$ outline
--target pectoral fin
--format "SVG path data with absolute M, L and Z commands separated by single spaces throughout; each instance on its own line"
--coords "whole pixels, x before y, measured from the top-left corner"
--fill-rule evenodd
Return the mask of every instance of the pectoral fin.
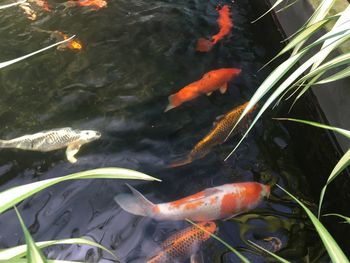
M 210 96 L 213 92 L 209 92 L 205 94 L 208 95 L 206 96 Z
M 66 150 L 66 156 L 69 162 L 72 163 L 76 163 L 77 161 L 78 160 L 74 157 L 75 155 L 76 154 L 77 154 L 81 146 L 80 144 L 72 144 L 68 145 L 68 146 Z
M 191 255 L 190 262 L 193 263 L 202 263 L 204 262 L 203 255 L 200 251 L 199 253 L 198 253 Z
M 226 82 L 225 84 L 223 84 L 220 88 L 220 93 L 223 94 L 227 91 L 228 85 Z

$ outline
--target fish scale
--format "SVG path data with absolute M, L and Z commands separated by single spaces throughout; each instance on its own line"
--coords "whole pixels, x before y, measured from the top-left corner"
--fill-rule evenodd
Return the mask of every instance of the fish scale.
M 195 254 L 199 251 L 200 247 L 204 242 L 210 238 L 210 235 L 199 228 L 195 226 L 191 226 L 177 232 L 164 241 L 161 245 L 161 250 L 155 255 L 148 260 L 147 263 L 167 263 L 182 262 L 188 258 Z M 213 222 L 203 222 L 198 224 L 200 227 L 213 234 L 217 228 L 216 224 Z

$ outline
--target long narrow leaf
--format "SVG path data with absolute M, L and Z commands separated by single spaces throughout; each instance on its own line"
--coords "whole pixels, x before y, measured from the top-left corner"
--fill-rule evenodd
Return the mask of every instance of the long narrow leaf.
M 350 165 L 350 148 L 341 158 L 333 169 L 329 177 L 328 178 L 326 183 L 321 192 L 320 197 L 318 213 L 318 217 L 320 217 L 321 210 L 325 193 L 328 185 L 345 169 Z
M 336 73 L 315 83 L 315 85 L 322 84 L 324 84 L 332 82 L 349 77 L 350 77 L 350 67 L 348 67 Z
M 298 80 L 299 81 L 294 84 L 297 85 L 302 82 L 315 76 L 325 72 L 333 68 L 335 68 L 341 66 L 345 64 L 349 64 L 350 62 L 350 53 L 347 53 L 340 55 L 325 63 L 311 71 L 307 74 Z
M 205 229 L 201 227 L 192 221 L 188 219 L 185 220 L 202 230 L 204 232 L 208 234 L 212 237 L 217 240 L 224 245 L 231 251 L 235 254 L 236 254 L 239 259 L 243 262 L 246 263 L 250 263 L 250 261 L 235 249 L 223 240 L 214 234 L 211 233 Z
M 160 181 L 160 180 L 142 173 L 135 171 L 127 169 L 121 168 L 102 168 L 80 172 L 69 175 L 45 180 L 37 182 L 15 187 L 2 192 L 0 192 L 0 214 L 26 198 L 48 187 L 61 182 L 69 180 L 82 179 L 135 179 L 139 180 Z
M 314 64 L 312 68 L 312 70 L 313 70 L 319 66 L 323 61 L 331 52 L 334 48 L 333 49 L 332 45 L 338 45 L 337 43 L 331 40 L 327 40 L 323 45 L 322 49 L 321 47 L 322 52 L 319 54 L 319 58 L 318 59 Z M 344 10 L 339 18 L 333 27 L 331 31 L 335 30 L 340 27 L 343 27 L 346 23 L 350 22 L 350 5 L 348 5 L 348 7 Z
M 45 257 L 41 251 L 36 245 L 32 238 L 23 221 L 16 207 L 14 208 L 16 212 L 22 228 L 23 234 L 24 232 L 25 239 L 27 246 L 27 254 L 26 252 L 28 263 L 47 263 L 47 261 Z
M 350 217 L 347 217 L 339 214 L 333 213 L 329 213 L 331 214 L 326 214 L 322 216 L 336 216 L 341 218 L 345 220 L 343 223 L 345 223 L 350 224 Z
M 307 27 L 313 24 L 317 23 L 325 18 L 336 1 L 337 0 L 322 0 L 322 1 L 317 8 L 310 18 L 306 25 L 306 27 Z M 294 47 L 292 54 L 293 55 L 297 54 L 300 49 L 307 40 L 308 39 L 306 39 L 302 41 Z
M 13 3 L 4 5 L 0 5 L 0 9 L 3 9 L 19 5 L 24 3 L 28 0 L 23 0 Z
M 289 263 L 291 262 L 283 258 L 268 250 L 251 241 L 252 240 L 247 240 L 249 243 L 262 250 L 273 257 L 280 262 L 285 263 Z
M 254 23 L 261 19 L 263 17 L 270 12 L 276 7 L 280 5 L 284 0 L 277 0 L 272 7 L 256 19 L 250 23 Z
M 288 195 L 300 205 L 304 210 L 307 214 L 313 224 L 323 243 L 333 263 L 348 263 L 349 261 L 342 250 L 340 248 L 337 243 L 330 234 L 327 230 L 322 224 L 308 208 L 301 202 L 295 197 L 287 191 L 277 184 L 275 185 L 278 187 Z
M 39 50 L 33 52 L 23 56 L 9 61 L 1 62 L 0 65 L 0 69 L 15 63 L 21 61 L 34 55 L 42 52 L 51 48 L 59 45 L 66 42 L 71 40 L 71 39 L 75 37 L 75 35 L 74 35 L 67 39 L 56 43 L 48 46 Z
M 305 124 L 316 127 L 330 130 L 338 133 L 350 139 L 350 131 L 344 129 L 331 126 L 315 122 L 298 119 L 290 118 L 274 118 L 272 119 L 285 121 L 286 120 L 300 123 Z
M 49 246 L 56 245 L 68 244 L 85 245 L 96 247 L 101 249 L 112 255 L 115 259 L 116 257 L 113 253 L 103 246 L 97 243 L 84 238 L 71 238 L 73 239 L 52 240 L 50 241 L 36 242 L 37 247 L 41 249 Z M 22 258 L 22 257 L 26 256 L 27 245 L 21 245 L 19 246 L 18 246 L 6 249 L 0 250 L 0 263 L 3 259 L 3 261 Z

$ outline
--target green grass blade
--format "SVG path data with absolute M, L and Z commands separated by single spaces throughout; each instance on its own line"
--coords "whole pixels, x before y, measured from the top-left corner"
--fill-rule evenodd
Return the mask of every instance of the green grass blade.
M 11 7 L 25 3 L 27 0 L 23 0 L 13 3 L 4 5 L 0 5 L 0 10 L 3 9 Z
M 318 217 L 320 217 L 321 209 L 325 193 L 328 185 L 345 169 L 350 165 L 350 148 L 341 158 L 333 169 L 330 175 L 327 180 L 326 184 L 323 188 L 321 192 L 320 197 L 318 213 Z
M 322 84 L 324 84 L 332 82 L 349 77 L 350 77 L 350 67 L 348 67 L 336 73 L 315 83 L 315 85 Z
M 318 59 L 314 64 L 312 68 L 312 70 L 313 70 L 319 66 L 323 61 L 331 52 L 334 48 L 333 49 L 332 45 L 338 45 L 335 41 L 335 43 L 330 39 L 326 41 L 325 41 L 321 49 L 322 51 Z M 350 23 L 350 4 L 342 13 L 341 15 L 333 27 L 331 31 L 333 31 L 343 27 Z M 344 33 L 344 35 L 338 37 L 340 42 L 343 37 L 345 37 L 349 35 L 349 33 Z
M 322 73 L 323 74 L 327 71 L 333 68 L 335 68 L 341 66 L 345 64 L 349 64 L 350 62 L 350 53 L 347 53 L 340 55 L 327 62 L 316 68 L 312 70 L 307 74 L 298 80 L 295 85 L 298 85 L 298 83 L 306 81 L 308 79 L 313 78 L 313 77 Z M 349 40 L 350 38 L 350 30 L 349 32 Z
M 247 240 L 249 243 L 262 250 L 268 254 L 273 257 L 280 262 L 285 263 L 289 263 L 291 262 L 283 258 L 268 250 L 249 240 Z
M 243 262 L 246 263 L 250 263 L 250 261 L 235 249 L 223 240 L 214 234 L 213 234 L 209 232 L 205 229 L 201 227 L 192 221 L 188 219 L 185 220 L 187 221 L 193 225 L 200 229 L 204 232 L 208 234 L 212 237 L 217 240 L 224 245 L 231 251 L 235 254 L 236 254 L 239 259 Z
M 64 176 L 40 181 L 32 183 L 11 188 L 7 190 L 0 193 L 0 214 L 12 207 L 26 198 L 48 187 L 61 182 L 69 180 L 82 179 L 135 179 L 139 180 L 160 181 L 160 180 L 142 173 L 135 171 L 127 169 L 121 168 L 102 168 L 80 172 Z
M 304 210 L 307 214 L 313 224 L 323 243 L 333 263 L 345 263 L 349 262 L 349 261 L 345 255 L 336 242 L 327 230 L 311 211 L 301 202 L 295 197 L 287 191 L 277 184 L 275 185 L 278 187 L 288 195 L 300 205 Z
M 343 223 L 345 223 L 350 224 L 350 218 L 339 214 L 333 213 L 329 213 L 331 214 L 326 214 L 322 216 L 336 216 L 341 218 L 345 220 Z
M 310 18 L 306 26 L 307 27 L 313 24 L 317 23 L 325 18 L 336 1 L 337 0 L 323 0 L 319 5 L 315 11 Z M 305 39 L 294 47 L 292 54 L 293 55 L 297 54 L 299 50 L 300 50 L 307 39 Z
M 344 129 L 331 126 L 315 122 L 298 119 L 290 118 L 274 118 L 272 119 L 285 121 L 286 120 L 300 123 L 305 124 L 316 127 L 330 130 L 345 136 L 350 139 L 350 131 Z
M 270 12 L 276 7 L 280 5 L 284 0 L 277 0 L 272 7 L 256 19 L 250 23 L 254 23 L 261 19 L 263 17 Z
M 97 243 L 84 238 L 71 238 L 73 239 L 52 240 L 50 241 L 36 242 L 37 247 L 41 249 L 49 246 L 56 245 L 69 244 L 82 245 L 86 245 L 96 247 L 101 249 L 112 255 L 115 259 L 116 257 L 113 253 L 103 246 Z M 26 256 L 27 245 L 21 245 L 19 246 L 18 246 L 6 249 L 0 250 L 0 263 L 3 259 L 3 261 L 22 258 L 22 257 Z
M 1 62 L 0 65 L 0 69 L 13 64 L 17 62 L 21 61 L 34 55 L 40 53 L 49 49 L 53 47 L 57 46 L 70 40 L 76 36 L 74 35 L 67 39 L 56 43 L 48 46 L 39 50 L 33 52 L 23 56 L 9 61 Z
M 27 246 L 27 259 L 28 263 L 47 263 L 47 261 L 45 257 L 41 251 L 36 245 L 32 238 L 23 221 L 16 207 L 14 207 L 21 225 L 23 233 L 24 233 L 25 239 Z

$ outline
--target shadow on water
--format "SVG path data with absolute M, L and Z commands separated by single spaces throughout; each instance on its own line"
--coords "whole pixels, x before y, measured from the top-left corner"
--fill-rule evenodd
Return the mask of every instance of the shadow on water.
M 234 28 L 231 35 L 219 43 L 209 54 L 195 53 L 196 39 L 216 33 L 217 1 L 169 1 L 118 0 L 108 2 L 108 8 L 93 12 L 86 8 L 73 8 L 63 12 L 61 7 L 50 13 L 41 13 L 37 22 L 28 22 L 17 8 L 0 13 L 1 59 L 7 60 L 34 50 L 52 42 L 47 33 L 35 31 L 34 27 L 49 30 L 59 30 L 69 34 L 76 34 L 83 44 L 81 52 L 53 50 L 2 70 L 0 74 L 1 86 L 0 106 L 1 138 L 10 138 L 51 128 L 70 126 L 81 129 L 88 128 L 98 130 L 104 135 L 99 141 L 83 146 L 78 155 L 78 164 L 72 165 L 65 160 L 64 151 L 41 153 L 1 150 L 0 159 L 0 191 L 13 186 L 93 168 L 113 166 L 135 169 L 162 179 L 162 183 L 130 182 L 155 203 L 173 200 L 199 191 L 205 188 L 231 182 L 256 181 L 267 183 L 279 183 L 306 201 L 310 202 L 304 177 L 294 163 L 288 133 L 267 117 L 258 124 L 251 135 L 227 162 L 222 161 L 238 140 L 238 135 L 202 159 L 186 166 L 173 169 L 166 168 L 169 162 L 188 152 L 210 129 L 215 118 L 250 98 L 267 73 L 257 70 L 278 51 L 280 37 L 269 17 L 256 24 L 249 23 L 263 11 L 255 10 L 253 1 L 244 0 L 231 3 Z M 24 201 L 18 207 L 36 241 L 73 237 L 87 236 L 109 248 L 124 262 L 143 262 L 160 243 L 173 232 L 187 226 L 186 222 L 160 222 L 131 215 L 121 209 L 113 200 L 115 194 L 128 191 L 122 182 L 105 180 L 63 182 Z M 324 249 L 301 209 L 291 202 L 277 189 L 273 189 L 271 198 L 253 211 L 220 223 L 219 235 L 235 247 L 239 248 L 254 262 L 267 262 L 267 258 L 247 245 L 246 240 L 258 240 L 268 236 L 278 236 L 284 244 L 279 254 L 297 262 L 302 262 L 308 259 L 321 261 Z M 198 79 L 207 71 L 223 67 L 237 67 L 243 70 L 242 75 L 231 83 L 227 94 L 214 93 L 211 97 L 203 96 L 167 113 L 163 113 L 168 101 L 167 97 L 189 83 Z M 110 256 L 92 248 L 72 246 L 56 246 L 45 250 L 51 258 L 85 260 L 91 262 L 112 262 Z M 23 234 L 12 210 L 0 215 L 0 248 L 24 243 Z M 205 262 L 236 262 L 237 258 L 212 239 L 204 248 Z

